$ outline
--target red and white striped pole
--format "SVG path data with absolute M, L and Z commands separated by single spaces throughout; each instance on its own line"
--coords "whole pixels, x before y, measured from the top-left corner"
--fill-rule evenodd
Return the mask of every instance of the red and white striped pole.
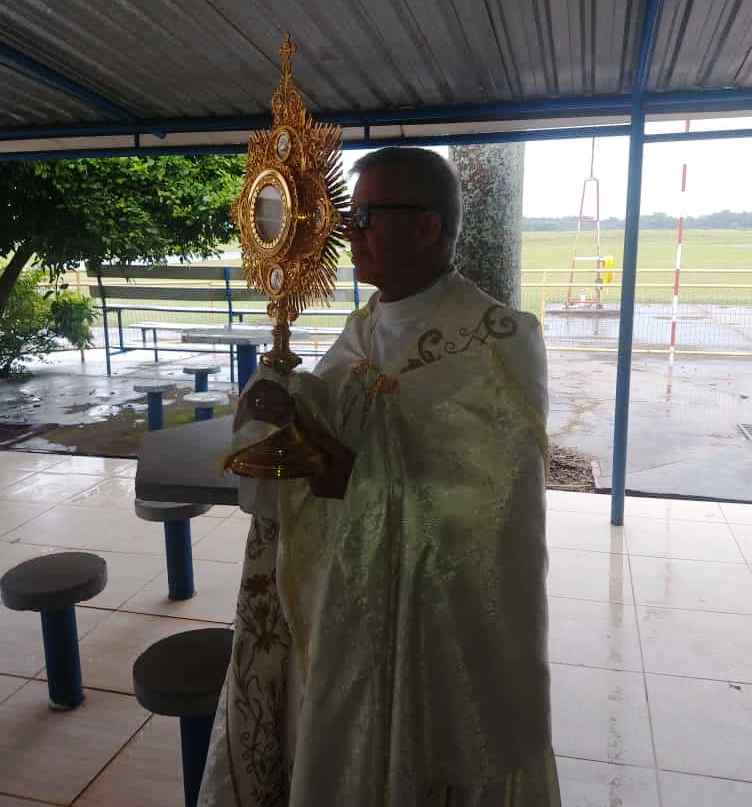
M 677 222 L 675 264 L 673 290 L 670 347 L 670 363 L 674 364 L 677 333 L 678 310 L 679 300 L 680 276 L 684 233 L 684 217 L 687 169 L 686 157 L 682 166 L 681 179 L 681 193 L 678 218 Z M 685 132 L 689 131 L 691 121 L 685 120 Z

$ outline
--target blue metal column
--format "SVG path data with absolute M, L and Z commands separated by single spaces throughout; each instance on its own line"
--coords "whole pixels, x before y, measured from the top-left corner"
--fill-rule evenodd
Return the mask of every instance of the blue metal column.
M 643 105 L 643 94 L 647 80 L 657 24 L 664 0 L 647 0 L 643 20 L 638 58 L 633 79 L 627 200 L 625 228 L 616 392 L 612 480 L 611 523 L 618 526 L 624 523 L 624 504 L 626 481 L 628 425 L 636 277 L 638 247 L 645 117 Z
M 234 315 L 232 301 L 232 289 L 230 283 L 230 269 L 225 266 L 223 273 L 225 284 L 225 290 L 228 307 L 228 315 L 229 327 L 232 328 L 234 321 Z M 234 349 L 232 345 L 229 345 L 230 379 L 230 384 L 234 383 Z M 242 324 L 242 315 L 240 315 L 240 321 Z
M 104 339 L 105 345 L 106 367 L 108 377 L 112 375 L 111 368 L 109 337 L 108 329 L 107 304 L 104 288 L 102 284 L 101 274 L 97 272 L 97 281 L 101 302 L 103 319 Z
M 148 411 L 147 415 L 149 432 L 150 431 L 163 429 L 163 413 L 162 392 L 147 392 L 147 407 Z
M 164 527 L 168 581 L 169 600 L 182 600 L 189 599 L 195 594 L 192 554 L 190 519 L 165 521 Z
M 41 617 L 50 708 L 62 710 L 75 708 L 84 701 L 82 685 L 75 607 L 70 606 L 59 610 L 42 610 Z
M 358 282 L 357 277 L 356 270 L 355 266 L 352 266 L 353 278 L 353 294 L 354 306 L 357 310 L 360 306 L 360 298 Z
M 623 525 L 626 476 L 629 406 L 636 278 L 643 151 L 644 113 L 639 107 L 632 115 L 632 134 L 630 139 L 629 170 L 625 232 L 619 336 L 612 472 L 611 524 Z
M 203 421 L 208 420 L 213 418 L 213 407 L 196 407 L 194 413 L 194 421 Z
M 237 344 L 238 378 L 239 392 L 241 394 L 251 376 L 256 372 L 257 366 L 257 354 L 256 345 L 250 344 Z
M 208 372 L 204 371 L 197 371 L 195 374 L 195 392 L 208 392 Z
M 201 783 L 205 766 L 214 718 L 214 715 L 195 717 L 180 717 L 181 745 L 185 803 L 186 807 L 196 807 Z

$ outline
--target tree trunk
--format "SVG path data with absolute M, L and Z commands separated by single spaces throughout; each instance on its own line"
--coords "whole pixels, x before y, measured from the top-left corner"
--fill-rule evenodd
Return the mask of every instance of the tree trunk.
M 0 275 L 0 317 L 4 311 L 13 288 L 18 277 L 35 251 L 29 242 L 23 242 L 16 250 L 10 261 Z
M 459 239 L 454 264 L 457 269 L 476 283 L 482 289 L 505 305 L 519 308 L 522 208 L 522 187 L 524 160 L 524 143 L 483 145 L 451 146 L 449 156 L 459 172 L 463 196 L 463 229 Z

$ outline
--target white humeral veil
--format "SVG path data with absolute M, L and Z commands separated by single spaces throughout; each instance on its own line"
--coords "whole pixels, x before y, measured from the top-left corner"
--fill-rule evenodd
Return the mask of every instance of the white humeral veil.
M 295 373 L 289 387 L 304 418 L 315 420 L 357 454 L 344 500 L 314 498 L 303 480 L 261 486 L 244 508 L 255 511 L 239 595 L 233 656 L 217 714 L 199 803 L 204 807 L 307 807 L 311 805 L 511 807 L 560 807 L 560 796 L 551 742 L 545 582 L 547 563 L 545 541 L 546 361 L 541 332 L 535 317 L 503 307 L 455 272 L 444 277 L 416 333 L 407 331 L 386 375 L 369 363 L 379 308 L 377 298 L 351 316 L 339 340 L 313 373 Z M 236 446 L 248 437 L 240 406 Z

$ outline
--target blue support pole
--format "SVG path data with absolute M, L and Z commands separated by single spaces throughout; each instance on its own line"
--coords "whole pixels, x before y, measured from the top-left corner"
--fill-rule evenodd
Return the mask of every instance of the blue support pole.
M 223 272 L 225 284 L 225 290 L 228 307 L 228 321 L 229 327 L 233 327 L 234 317 L 232 294 L 232 289 L 230 283 L 230 268 L 224 267 Z M 231 344 L 229 348 L 230 376 L 230 384 L 234 383 L 234 350 Z M 239 321 L 242 323 L 242 314 Z
M 79 648 L 75 610 L 73 605 L 59 610 L 42 610 L 41 617 L 50 707 L 62 710 L 75 708 L 83 702 L 85 696 L 82 687 Z
M 637 109 L 633 115 L 633 133 L 630 139 L 629 166 L 622 283 L 619 336 L 612 475 L 611 524 L 623 525 L 626 481 L 627 447 L 631 367 L 639 225 L 640 200 L 643 153 L 644 111 Z
M 183 600 L 190 599 L 195 593 L 192 557 L 191 532 L 189 519 L 166 521 L 164 525 L 168 582 L 169 600 Z
M 195 373 L 195 392 L 208 392 L 208 372 L 204 371 L 199 371 Z
M 162 392 L 148 392 L 147 397 L 148 431 L 161 430 L 163 427 L 163 411 Z
M 256 345 L 248 344 L 237 344 L 238 379 L 239 392 L 242 392 L 251 376 L 256 372 L 257 366 L 257 354 Z
M 213 418 L 213 407 L 196 407 L 194 413 L 194 417 L 195 421 L 203 421 L 208 420 Z
M 186 807 L 196 807 L 201 783 L 205 766 L 214 719 L 214 715 L 194 717 L 180 717 L 181 745 L 185 803 Z
M 648 74 L 657 25 L 664 0 L 647 0 L 644 16 L 640 47 L 633 83 L 626 218 L 625 227 L 616 393 L 612 479 L 611 524 L 619 526 L 624 524 L 624 504 L 626 481 L 628 426 L 635 296 L 644 141 L 645 113 L 643 106 L 643 94 Z
M 355 266 L 352 266 L 353 278 L 353 288 L 354 306 L 357 310 L 360 306 L 360 298 L 358 282 L 357 278 L 357 274 Z

